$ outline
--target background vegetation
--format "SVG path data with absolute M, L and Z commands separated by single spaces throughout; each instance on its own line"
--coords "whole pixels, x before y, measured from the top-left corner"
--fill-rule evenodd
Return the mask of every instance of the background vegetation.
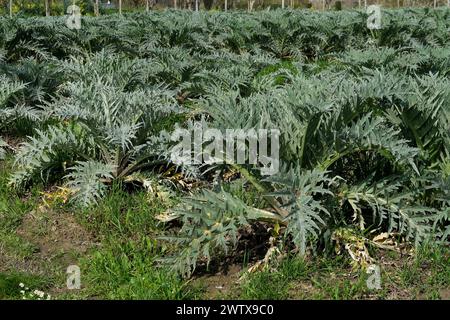
M 448 5 L 447 0 L 339 0 L 284 0 L 284 6 L 291 8 L 308 8 L 321 10 L 326 9 L 338 10 L 356 8 L 360 8 L 367 5 L 376 4 L 389 8 L 398 7 L 435 7 Z M 98 0 L 100 14 L 107 14 L 118 13 L 121 4 L 123 12 L 130 11 L 144 11 L 147 7 L 147 2 L 149 10 L 160 10 L 170 8 L 186 9 L 195 10 L 195 0 L 122 0 L 120 5 L 119 0 Z M 48 3 L 48 14 L 53 15 L 64 15 L 67 11 L 67 7 L 73 3 L 73 0 L 13 0 L 13 13 L 25 15 L 46 15 L 46 3 Z M 251 5 L 251 10 L 275 9 L 283 7 L 283 0 L 227 0 L 227 9 L 232 10 L 249 10 Z M 225 4 L 225 0 L 199 0 L 199 10 L 224 10 Z M 81 9 L 83 15 L 94 15 L 96 0 L 76 0 L 75 2 Z M 9 4 L 10 0 L 0 0 L 0 12 L 4 14 L 9 14 Z
M 366 28 L 367 15 L 363 11 L 319 12 L 292 10 L 246 13 L 170 11 L 83 18 L 81 30 L 67 29 L 64 17 L 0 17 L 0 148 L 1 152 L 0 209 L 0 295 L 8 299 L 21 297 L 19 283 L 46 290 L 57 298 L 148 298 L 173 299 L 206 297 L 275 298 L 447 298 L 449 277 L 450 148 L 449 9 L 406 9 L 383 11 L 383 29 L 374 31 Z M 170 160 L 173 144 L 165 133 L 179 126 L 190 129 L 195 122 L 216 129 L 279 128 L 281 172 L 268 178 L 254 165 L 177 165 Z M 70 264 L 81 265 L 83 289 L 74 293 L 65 289 L 65 268 Z M 371 263 L 383 266 L 383 289 L 373 292 L 366 287 L 366 269 Z

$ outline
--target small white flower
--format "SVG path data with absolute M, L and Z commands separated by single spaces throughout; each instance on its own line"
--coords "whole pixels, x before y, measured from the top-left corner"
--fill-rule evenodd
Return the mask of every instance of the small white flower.
M 19 287 L 23 288 L 25 286 L 24 283 L 19 283 Z
M 23 296 L 25 293 L 25 291 L 24 290 L 20 290 L 20 292 Z
M 33 293 L 38 296 L 38 297 L 43 298 L 45 294 L 43 291 L 38 290 L 34 290 Z
M 47 300 L 50 300 L 51 299 L 51 295 L 49 294 L 47 294 Z

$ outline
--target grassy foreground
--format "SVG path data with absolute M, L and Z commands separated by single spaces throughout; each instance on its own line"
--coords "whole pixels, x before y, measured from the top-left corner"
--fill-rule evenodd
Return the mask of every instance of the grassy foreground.
M 394 251 L 376 250 L 375 255 L 381 269 L 381 290 L 369 290 L 366 283 L 370 275 L 351 268 L 349 258 L 343 254 L 333 257 L 286 258 L 273 270 L 263 270 L 247 274 L 248 265 L 244 263 L 213 267 L 208 271 L 201 272 L 192 279 L 185 281 L 164 268 L 156 268 L 154 262 L 170 248 L 160 247 L 155 240 L 164 228 L 153 218 L 172 205 L 173 200 L 151 198 L 144 192 L 129 194 L 118 188 L 113 188 L 102 204 L 93 210 L 87 212 L 60 206 L 64 200 L 63 193 L 53 193 L 38 186 L 24 196 L 13 193 L 6 186 L 10 162 L 1 163 L 0 192 L 0 299 L 38 299 L 36 295 L 30 296 L 34 290 L 42 291 L 53 299 L 285 299 L 450 299 L 450 253 L 448 248 L 424 245 L 416 253 L 403 255 Z M 71 264 L 79 265 L 81 272 L 81 290 L 68 290 L 66 286 L 66 268 Z M 52 198 L 48 194 L 60 195 Z

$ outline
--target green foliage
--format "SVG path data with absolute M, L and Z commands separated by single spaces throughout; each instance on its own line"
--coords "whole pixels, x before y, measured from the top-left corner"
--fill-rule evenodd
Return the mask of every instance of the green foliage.
M 328 194 L 332 195 L 331 191 L 326 189 L 327 185 L 332 181 L 326 177 L 326 173 L 318 171 L 306 172 L 301 172 L 298 167 L 283 174 L 267 179 L 274 184 L 282 187 L 269 195 L 278 197 L 281 201 L 282 206 L 288 213 L 286 217 L 282 220 L 287 223 L 286 233 L 290 235 L 295 245 L 299 248 L 299 252 L 304 256 L 307 244 L 310 238 L 317 239 L 323 226 L 326 225 L 326 216 L 330 215 L 329 211 L 325 208 L 321 202 L 316 200 L 318 196 Z
M 246 282 L 242 287 L 240 297 L 241 299 L 250 300 L 254 299 L 255 300 L 279 300 L 286 299 L 288 295 L 288 282 L 286 277 L 281 273 L 275 273 L 268 271 L 263 271 L 252 275 L 250 275 Z
M 83 277 L 83 290 L 77 294 L 81 296 L 95 296 L 108 299 L 191 299 L 196 297 L 199 293 L 198 289 L 182 279 L 176 274 L 167 269 L 158 268 L 157 261 L 168 250 L 155 239 L 157 235 L 162 233 L 162 226 L 158 226 L 154 218 L 157 214 L 161 214 L 169 205 L 161 199 L 155 198 L 143 191 L 130 194 L 124 190 L 119 183 L 114 183 L 112 187 L 107 191 L 103 200 L 96 206 L 85 208 L 75 208 L 76 215 L 80 218 L 83 226 L 101 240 L 102 245 L 95 248 L 80 260 L 80 266 Z
M 255 165 L 183 166 L 176 168 L 177 172 L 206 184 L 223 173 L 233 170 L 255 199 L 217 179 L 212 190 L 194 191 L 171 213 L 183 223 L 176 235 L 164 237 L 176 243 L 179 249 L 168 262 L 183 275 L 190 275 L 200 263 L 208 265 L 215 257 L 232 254 L 244 229 L 261 220 L 270 226 L 273 238 L 303 255 L 311 248 L 317 249 L 333 230 L 344 225 L 360 228 L 362 232 L 388 231 L 398 232 L 417 245 L 427 239 L 448 242 L 449 228 L 450 97 L 449 20 L 448 10 L 386 10 L 383 30 L 372 33 L 365 27 L 367 15 L 359 11 L 322 12 L 282 10 L 266 12 L 201 13 L 194 15 L 186 11 L 135 13 L 126 16 L 84 17 L 82 30 L 71 30 L 65 27 L 63 17 L 0 19 L 0 106 L 1 132 L 22 131 L 19 123 L 26 120 L 29 137 L 15 155 L 15 171 L 10 179 L 11 185 L 21 188 L 40 182 L 63 182 L 73 190 L 73 201 L 85 208 L 101 202 L 112 186 L 136 183 L 147 186 L 163 164 L 171 166 L 171 144 L 168 133 L 175 127 L 189 127 L 199 118 L 207 127 L 219 129 L 279 129 L 281 173 L 267 179 Z M 6 145 L 0 139 L 0 151 Z
M 59 125 L 49 127 L 44 131 L 37 129 L 35 137 L 31 137 L 28 142 L 24 142 L 16 156 L 16 165 L 17 169 L 11 177 L 10 182 L 13 186 L 18 187 L 24 186 L 32 180 L 38 178 L 43 179 L 45 183 L 49 178 L 61 176 L 66 167 L 66 161 L 82 155 L 91 148 L 75 133 L 74 127 Z
M 39 110 L 21 103 L 19 96 L 21 92 L 25 89 L 26 85 L 21 82 L 12 80 L 3 75 L 4 76 L 0 76 L 0 131 L 4 131 L 11 130 L 11 126 L 21 120 L 26 120 L 34 123 L 39 122 L 41 115 Z
M 217 255 L 221 253 L 226 254 L 237 244 L 238 236 L 238 228 L 249 225 L 244 212 L 249 209 L 242 201 L 232 197 L 231 195 L 224 191 L 220 193 L 214 193 L 210 191 L 203 191 L 202 194 L 192 198 L 185 199 L 177 213 L 181 216 L 183 224 L 180 234 L 173 237 L 165 238 L 174 242 L 184 249 L 173 257 L 164 260 L 171 265 L 183 275 L 190 275 L 196 267 L 197 261 L 201 258 L 205 258 L 209 264 L 212 255 Z
M 363 215 L 363 209 L 370 208 L 372 213 L 372 224 L 376 226 L 386 222 L 388 233 L 394 230 L 406 235 L 407 240 L 414 239 L 418 243 L 431 235 L 432 225 L 430 221 L 436 221 L 435 209 L 417 204 L 415 196 L 418 194 L 404 187 L 406 183 L 399 177 L 387 178 L 371 185 L 366 181 L 354 186 L 349 190 L 344 190 L 342 199 L 348 202 L 352 208 L 354 213 L 354 220 L 357 221 L 363 230 L 368 226 Z
M 85 207 L 96 202 L 96 199 L 100 198 L 106 193 L 106 186 L 100 180 L 113 179 L 112 173 L 114 169 L 111 165 L 92 161 L 87 161 L 85 162 L 79 162 L 71 168 L 72 172 L 67 175 L 66 178 L 70 179 L 68 186 L 76 192 L 76 193 L 73 199 Z
M 98 251 L 92 256 L 82 261 L 82 269 L 86 268 L 84 280 L 88 282 L 91 294 L 105 294 L 104 298 L 113 299 L 152 299 L 163 300 L 186 299 L 195 297 L 196 293 L 194 289 L 187 287 L 185 283 L 175 274 L 167 270 L 158 269 L 154 265 L 155 250 L 152 240 L 148 239 L 142 239 L 142 242 L 111 243 L 107 248 Z
M 50 284 L 49 279 L 36 275 L 19 273 L 18 271 L 13 273 L 0 273 L 0 299 L 12 299 L 17 300 L 22 299 L 22 295 L 19 291 L 26 289 L 20 287 L 20 283 L 24 285 L 32 291 L 37 289 L 40 290 L 47 288 Z
M 67 125 L 49 126 L 42 130 L 36 130 L 37 137 L 24 144 L 18 153 L 18 170 L 11 179 L 11 183 L 18 186 L 26 184 L 38 174 L 46 180 L 50 173 L 66 171 L 71 172 L 65 175 L 76 192 L 74 200 L 85 206 L 92 204 L 104 193 L 104 183 L 116 179 L 123 179 L 139 170 L 158 162 L 164 154 L 158 153 L 156 141 L 152 135 L 157 133 L 153 128 L 171 114 L 179 112 L 170 92 L 158 87 L 144 89 L 138 74 L 130 72 L 134 64 L 128 65 L 117 64 L 115 59 L 108 61 L 105 54 L 101 54 L 86 64 L 80 61 L 64 66 L 78 75 L 93 73 L 98 76 L 83 77 L 74 82 L 68 82 L 55 99 L 44 108 L 47 117 L 66 123 Z
M 0 160 L 3 160 L 4 159 L 6 154 L 6 150 L 5 150 L 7 146 L 8 146 L 6 142 L 0 138 Z

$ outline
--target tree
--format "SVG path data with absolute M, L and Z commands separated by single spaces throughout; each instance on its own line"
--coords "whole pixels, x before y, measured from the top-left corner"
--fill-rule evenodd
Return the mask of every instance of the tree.
M 254 4 L 256 0 L 248 0 L 248 11 L 252 11 L 253 9 Z
M 50 11 L 49 0 L 45 0 L 45 14 L 47 17 L 50 16 Z
M 204 6 L 206 10 L 211 10 L 212 6 L 213 6 L 214 0 L 203 0 Z

